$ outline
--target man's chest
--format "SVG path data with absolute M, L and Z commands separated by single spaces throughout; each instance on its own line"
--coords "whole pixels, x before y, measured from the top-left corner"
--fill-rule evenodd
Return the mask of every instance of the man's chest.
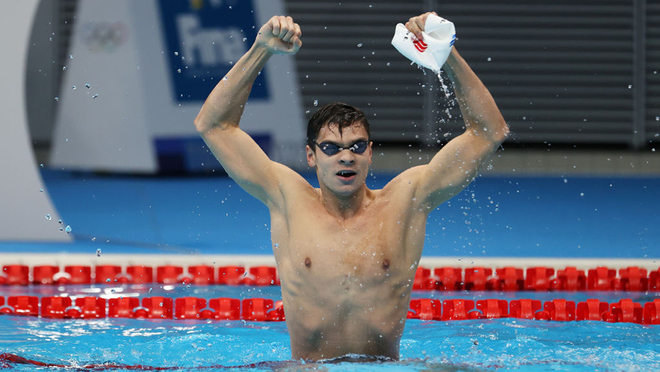
M 409 265 L 405 255 L 411 221 L 405 211 L 397 211 L 390 208 L 377 206 L 354 218 L 343 220 L 334 218 L 323 211 L 311 210 L 301 211 L 294 216 L 290 216 L 286 224 L 277 225 L 273 220 L 273 243 L 284 247 L 286 252 L 279 252 L 295 267 L 317 272 L 329 270 L 328 274 L 335 272 L 342 275 L 348 274 L 361 276 L 366 274 L 387 272 L 401 265 Z

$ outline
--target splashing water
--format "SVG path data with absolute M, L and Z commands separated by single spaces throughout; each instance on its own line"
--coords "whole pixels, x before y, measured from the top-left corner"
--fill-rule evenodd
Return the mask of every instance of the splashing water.
M 449 88 L 445 83 L 443 77 L 442 79 L 442 74 L 441 72 L 437 74 L 438 79 L 441 85 L 441 88 L 447 100 L 450 101 L 452 106 L 454 105 L 454 101 L 452 98 L 452 94 L 453 94 Z M 452 117 L 450 110 L 450 107 L 446 107 L 444 111 L 448 118 L 451 119 Z

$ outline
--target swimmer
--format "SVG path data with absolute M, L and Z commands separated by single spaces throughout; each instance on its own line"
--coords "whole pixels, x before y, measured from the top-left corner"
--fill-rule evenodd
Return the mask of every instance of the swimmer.
M 509 130 L 489 91 L 454 48 L 443 68 L 453 82 L 456 95 L 467 129 L 448 143 L 426 164 L 405 170 L 380 190 L 370 190 L 365 183 L 373 153 L 368 120 L 358 108 L 342 103 L 332 103 L 321 108 L 308 120 L 306 158 L 308 165 L 316 170 L 320 187 L 315 189 L 300 175 L 284 165 L 271 161 L 251 137 L 241 130 L 239 122 L 255 79 L 268 60 L 275 54 L 293 55 L 302 47 L 301 30 L 291 17 L 275 16 L 262 26 L 251 49 L 239 60 L 210 94 L 195 120 L 196 129 L 229 175 L 246 191 L 269 207 L 271 222 L 271 237 L 279 275 L 293 358 L 311 361 L 330 359 L 352 354 L 399 359 L 399 348 L 408 310 L 414 276 L 422 253 L 427 217 L 431 211 L 463 190 L 477 175 L 479 170 L 507 137 Z M 409 19 L 405 26 L 420 39 L 428 13 Z

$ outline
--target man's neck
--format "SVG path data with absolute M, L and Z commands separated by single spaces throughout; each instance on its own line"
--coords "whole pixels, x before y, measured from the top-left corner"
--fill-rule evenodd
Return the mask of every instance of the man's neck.
M 364 184 L 357 192 L 351 195 L 347 196 L 336 195 L 326 188 L 322 187 L 320 189 L 320 197 L 328 213 L 341 220 L 346 220 L 352 218 L 362 210 L 368 203 L 370 199 L 370 191 Z

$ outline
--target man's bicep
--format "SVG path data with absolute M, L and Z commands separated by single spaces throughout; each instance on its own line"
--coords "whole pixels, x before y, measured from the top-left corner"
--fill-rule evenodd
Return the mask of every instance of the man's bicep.
M 485 138 L 468 131 L 450 141 L 440 150 L 424 168 L 420 175 L 419 184 L 419 199 L 434 208 L 459 193 L 472 182 L 485 162 L 487 162 L 491 154 L 496 150 L 499 145 Z
M 277 203 L 278 193 L 278 167 L 268 157 L 255 141 L 246 133 L 237 127 L 222 129 L 216 127 L 201 134 L 202 138 L 228 174 L 233 179 L 247 192 L 267 205 L 269 201 Z

